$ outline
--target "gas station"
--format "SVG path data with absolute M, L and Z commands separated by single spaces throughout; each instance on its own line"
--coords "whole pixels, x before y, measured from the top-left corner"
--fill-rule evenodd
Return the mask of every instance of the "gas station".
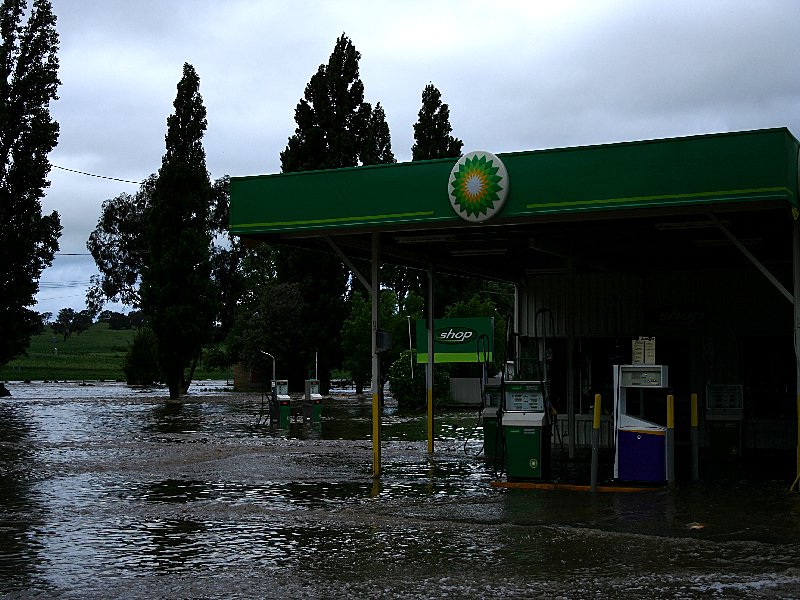
M 559 414 L 569 458 L 573 457 L 596 393 L 613 420 L 614 477 L 623 481 L 660 481 L 666 478 L 663 438 L 668 434 L 666 396 L 673 397 L 677 440 L 688 436 L 691 395 L 699 397 L 700 445 L 721 461 L 752 452 L 797 450 L 799 468 L 798 421 L 800 366 L 797 359 L 797 332 L 800 320 L 800 239 L 798 183 L 798 140 L 785 128 L 508 153 L 470 152 L 459 158 L 294 173 L 231 178 L 230 232 L 249 242 L 300 247 L 338 255 L 371 294 L 373 315 L 372 439 L 374 477 L 381 475 L 379 374 L 378 267 L 383 261 L 428 272 L 427 349 L 434 346 L 432 279 L 441 272 L 505 282 L 515 285 L 514 350 L 518 368 L 528 360 L 546 362 L 546 374 L 505 373 L 502 393 L 488 385 L 487 392 L 504 408 L 501 418 L 509 478 L 548 479 L 546 464 L 552 437 L 550 414 Z M 434 453 L 432 366 L 435 353 L 428 353 L 428 453 Z M 637 358 L 635 340 L 652 340 L 655 351 Z M 542 338 L 550 343 L 543 357 Z M 542 456 L 531 456 L 532 443 Z

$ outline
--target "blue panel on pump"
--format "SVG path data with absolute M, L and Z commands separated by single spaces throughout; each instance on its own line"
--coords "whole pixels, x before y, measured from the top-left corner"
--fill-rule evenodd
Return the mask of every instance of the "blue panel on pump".
M 662 482 L 666 480 L 665 465 L 665 437 L 663 431 L 651 432 L 636 430 L 631 431 L 619 430 L 618 435 L 618 479 L 627 481 Z

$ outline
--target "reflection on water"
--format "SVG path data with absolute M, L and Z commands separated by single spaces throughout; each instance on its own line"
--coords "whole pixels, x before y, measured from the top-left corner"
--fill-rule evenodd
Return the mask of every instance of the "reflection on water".
M 387 401 L 383 422 L 383 478 L 371 479 L 370 401 L 347 398 L 325 400 L 322 424 L 314 426 L 294 418 L 286 431 L 260 425 L 258 396 L 228 393 L 214 386 L 180 404 L 166 403 L 164 390 L 139 391 L 112 384 L 87 390 L 68 386 L 28 387 L 0 405 L 0 594 L 20 596 L 44 594 L 70 598 L 262 597 L 670 597 L 796 597 L 800 595 L 800 499 L 786 493 L 787 482 L 764 480 L 752 485 L 736 481 L 681 484 L 676 491 L 601 495 L 492 488 L 493 470 L 475 457 L 481 446 L 474 412 L 438 413 L 436 455 L 427 457 L 425 418 L 401 414 Z
M 207 483 L 199 481 L 188 481 L 170 479 L 147 485 L 138 496 L 134 495 L 128 495 L 125 499 L 133 499 L 137 498 L 144 501 L 167 502 L 189 502 L 209 498 L 211 493 Z
M 8 580 L 12 586 L 22 589 L 30 585 L 33 578 L 34 566 L 39 560 L 40 548 L 32 532 L 34 525 L 42 520 L 42 508 L 36 495 L 34 479 L 35 475 L 33 461 L 35 451 L 30 435 L 30 430 L 24 410 L 15 410 L 7 404 L 0 404 L 0 566 L 0 581 Z
M 143 431 L 153 431 L 161 433 L 174 434 L 174 433 L 185 434 L 197 433 L 202 431 L 204 424 L 202 407 L 194 404 L 171 402 L 160 403 L 151 410 L 151 414 L 147 416 L 143 427 Z

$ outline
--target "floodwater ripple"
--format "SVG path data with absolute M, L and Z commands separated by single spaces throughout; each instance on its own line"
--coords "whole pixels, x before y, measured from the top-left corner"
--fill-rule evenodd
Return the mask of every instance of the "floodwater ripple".
M 220 381 L 174 405 L 166 401 L 164 390 L 133 390 L 117 384 L 87 386 L 52 384 L 11 389 L 15 396 L 0 403 L 0 594 L 13 598 L 48 596 L 64 598 L 212 598 L 426 597 L 713 598 L 790 598 L 800 596 L 800 504 L 781 481 L 682 483 L 676 491 L 613 495 L 497 489 L 490 486 L 495 471 L 478 459 L 481 432 L 474 413 L 453 411 L 437 414 L 436 454 L 427 456 L 424 416 L 400 414 L 389 402 L 383 413 L 382 478 L 372 480 L 369 402 L 355 397 L 325 399 L 322 423 L 313 427 L 296 418 L 285 431 L 259 424 L 259 395 L 229 393 Z

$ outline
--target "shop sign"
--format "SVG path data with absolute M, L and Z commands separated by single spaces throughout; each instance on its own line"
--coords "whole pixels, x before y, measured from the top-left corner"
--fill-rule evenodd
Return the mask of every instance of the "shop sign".
M 434 359 L 436 363 L 454 362 L 477 363 L 493 360 L 493 345 L 494 319 L 490 317 L 475 317 L 473 318 L 440 319 L 434 320 Z M 417 363 L 428 363 L 428 344 L 427 321 L 419 318 L 416 322 Z
M 704 323 L 707 317 L 707 311 L 699 307 L 694 306 L 668 306 L 655 308 L 647 312 L 647 321 L 654 325 L 665 328 L 688 328 L 700 326 Z

